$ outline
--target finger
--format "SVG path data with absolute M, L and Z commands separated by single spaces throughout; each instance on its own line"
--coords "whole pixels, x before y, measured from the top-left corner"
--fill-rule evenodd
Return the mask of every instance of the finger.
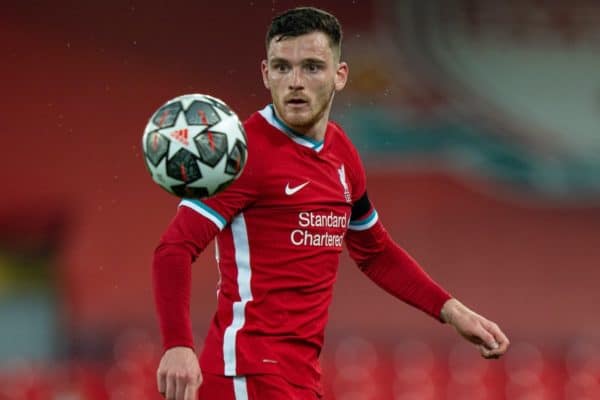
M 495 332 L 494 334 L 500 346 L 501 347 L 497 350 L 502 353 L 506 352 L 507 349 L 510 344 L 510 342 L 506 335 L 496 326 Z
M 199 387 L 199 384 L 188 384 L 186 388 L 183 400 L 196 400 L 197 391 Z
M 176 388 L 176 379 L 174 375 L 170 374 L 169 374 L 166 379 L 165 399 L 169 400 L 175 400 Z
M 166 390 L 166 375 L 163 371 L 159 369 L 156 376 L 157 380 L 157 388 L 159 393 L 164 397 Z
M 499 358 L 499 354 L 496 353 L 496 350 L 492 350 L 488 349 L 485 345 L 479 345 L 480 354 L 485 358 L 488 359 L 495 359 Z
M 503 355 L 507 351 L 509 344 L 508 339 L 507 339 L 504 341 L 503 342 L 501 338 L 501 341 L 499 341 L 499 345 L 498 348 L 491 350 L 491 354 L 493 354 L 499 356 Z
M 185 376 L 181 377 L 176 378 L 176 395 L 175 399 L 178 400 L 183 400 L 185 395 L 186 389 L 189 383 L 189 378 Z
M 493 350 L 498 349 L 499 345 L 494 336 L 489 332 L 482 325 L 482 329 L 478 330 L 479 331 L 475 334 L 481 342 L 481 346 L 482 345 L 489 350 Z
M 498 326 L 498 325 L 494 323 L 486 320 L 484 326 L 493 337 L 498 344 L 497 348 L 493 349 L 495 354 L 502 354 L 506 352 L 510 343 L 507 337 Z
M 496 356 L 499 357 L 503 355 L 507 351 L 508 347 L 508 342 L 501 342 L 498 348 L 490 351 L 491 354 Z
M 510 343 L 507 338 L 506 340 L 500 343 L 500 347 L 497 351 L 497 353 L 502 354 L 506 353 L 510 344 Z

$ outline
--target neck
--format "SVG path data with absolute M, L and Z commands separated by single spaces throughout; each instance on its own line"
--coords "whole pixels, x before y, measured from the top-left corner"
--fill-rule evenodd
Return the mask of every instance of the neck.
M 323 117 L 315 124 L 311 126 L 307 129 L 297 129 L 297 127 L 290 127 L 304 136 L 311 139 L 315 141 L 319 141 L 320 142 L 324 140 L 327 127 L 328 115 L 323 115 Z
M 278 120 L 283 124 L 284 124 L 295 133 L 306 138 L 314 141 L 321 142 L 324 140 L 329 118 L 332 103 L 333 99 L 333 93 L 327 107 L 323 111 L 323 113 L 319 119 L 313 124 L 309 126 L 298 126 L 288 125 L 281 116 L 275 106 L 271 106 Z
M 328 115 L 329 113 L 327 112 L 315 123 L 309 126 L 301 126 L 291 125 L 286 122 L 279 113 L 276 107 L 272 107 L 274 114 L 281 124 L 283 124 L 290 130 L 297 135 L 313 141 L 323 141 L 325 136 L 326 128 L 327 130 Z

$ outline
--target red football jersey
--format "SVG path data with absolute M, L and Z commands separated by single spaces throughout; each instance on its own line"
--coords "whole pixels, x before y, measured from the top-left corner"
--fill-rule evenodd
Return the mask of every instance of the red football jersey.
M 189 290 L 188 264 L 216 237 L 218 266 L 220 274 L 217 308 L 204 344 L 200 360 L 202 371 L 229 376 L 266 373 L 279 374 L 291 383 L 320 391 L 320 369 L 318 359 L 323 342 L 327 317 L 344 238 L 348 230 L 361 232 L 347 242 L 353 258 L 364 263 L 406 264 L 418 272 L 414 280 L 409 273 L 392 274 L 386 269 L 374 269 L 366 274 L 394 294 L 407 283 L 393 280 L 410 278 L 407 300 L 435 316 L 448 295 L 440 289 L 427 284 L 415 284 L 422 277 L 419 266 L 384 239 L 388 237 L 366 195 L 366 180 L 364 170 L 357 151 L 339 126 L 329 121 L 323 143 L 312 141 L 294 133 L 278 119 L 270 104 L 244 122 L 248 140 L 248 160 L 242 175 L 223 192 L 204 200 L 184 199 L 174 220 L 162 239 L 155 257 L 155 289 L 165 347 L 190 344 L 189 299 L 178 299 L 179 292 Z M 169 290 L 161 279 L 174 280 L 166 272 L 175 268 L 181 271 Z
M 219 270 L 221 277 L 218 295 L 218 308 L 204 345 L 201 361 L 202 369 L 208 372 L 241 375 L 249 373 L 279 373 L 294 383 L 317 387 L 320 375 L 318 361 L 344 236 L 349 226 L 353 201 L 365 192 L 365 180 L 362 166 L 353 146 L 339 127 L 333 123 L 328 124 L 324 142 L 318 143 L 294 134 L 276 118 L 271 105 L 250 117 L 245 126 L 248 138 L 248 161 L 242 176 L 225 192 L 203 201 L 183 200 L 181 204 L 191 208 L 210 219 L 222 230 L 217 237 Z M 375 212 L 369 223 L 377 221 Z

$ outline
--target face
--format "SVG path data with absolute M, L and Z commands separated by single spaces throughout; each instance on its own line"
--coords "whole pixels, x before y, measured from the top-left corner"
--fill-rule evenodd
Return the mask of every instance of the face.
M 348 74 L 348 67 L 346 63 L 340 63 L 329 44 L 328 37 L 322 32 L 311 33 L 278 41 L 274 38 L 270 43 L 267 50 L 267 60 L 263 60 L 261 65 L 263 80 L 266 88 L 270 90 L 273 102 L 277 115 L 289 127 L 302 134 L 318 140 L 323 139 L 333 98 L 334 92 L 342 90 L 345 85 Z

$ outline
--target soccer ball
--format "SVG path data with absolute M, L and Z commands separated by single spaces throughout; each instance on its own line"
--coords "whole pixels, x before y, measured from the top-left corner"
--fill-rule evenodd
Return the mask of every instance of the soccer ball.
M 142 143 L 145 162 L 154 182 L 169 192 L 179 197 L 205 198 L 220 192 L 233 182 L 242 172 L 247 159 L 247 145 L 245 131 L 237 115 L 221 100 L 211 96 L 202 94 L 187 94 L 168 101 L 153 114 L 145 128 Z

